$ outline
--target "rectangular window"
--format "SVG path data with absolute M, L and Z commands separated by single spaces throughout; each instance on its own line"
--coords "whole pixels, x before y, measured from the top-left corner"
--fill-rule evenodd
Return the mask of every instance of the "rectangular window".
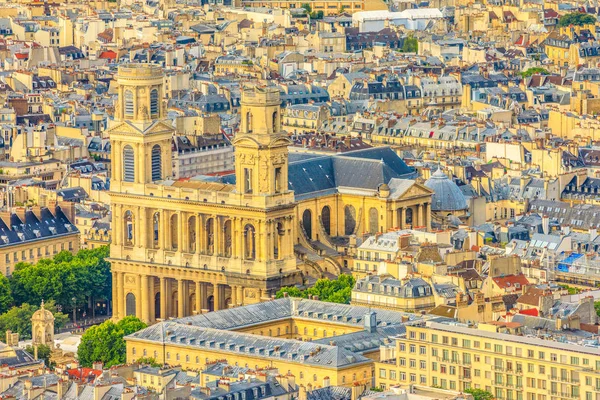
M 277 167 L 276 169 L 275 167 L 275 193 L 279 193 L 284 190 L 283 189 L 281 179 L 282 181 L 282 171 L 281 167 Z
M 249 194 L 252 193 L 252 170 L 249 168 L 244 168 L 244 192 Z

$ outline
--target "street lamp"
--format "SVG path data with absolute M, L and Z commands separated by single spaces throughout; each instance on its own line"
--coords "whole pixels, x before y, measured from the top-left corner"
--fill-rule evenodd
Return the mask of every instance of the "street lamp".
M 75 326 L 76 324 L 76 297 L 72 297 L 73 309 L 73 322 Z

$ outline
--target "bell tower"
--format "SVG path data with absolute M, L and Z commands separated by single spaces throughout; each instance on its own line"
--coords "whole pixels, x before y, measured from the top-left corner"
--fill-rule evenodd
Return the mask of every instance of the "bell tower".
M 235 149 L 236 188 L 238 193 L 253 196 L 272 196 L 290 192 L 288 188 L 288 148 L 290 141 L 286 134 L 281 131 L 280 94 L 276 87 L 266 87 L 257 86 L 250 88 L 243 88 L 241 102 L 241 127 L 233 142 Z
M 114 114 L 114 120 L 108 130 L 111 142 L 112 170 L 111 180 L 112 190 L 121 192 L 123 187 L 127 187 L 126 191 L 131 192 L 142 188 L 144 184 L 151 183 L 169 178 L 172 174 L 171 153 L 171 144 L 173 132 L 173 128 L 162 121 L 166 114 L 162 103 L 163 95 L 163 73 L 161 67 L 150 64 L 126 64 L 119 67 L 116 79 L 117 84 L 118 98 Z

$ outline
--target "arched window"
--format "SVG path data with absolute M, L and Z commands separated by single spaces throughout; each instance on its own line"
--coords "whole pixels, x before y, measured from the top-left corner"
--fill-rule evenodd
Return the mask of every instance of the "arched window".
M 247 131 L 248 133 L 252 133 L 252 114 L 249 110 L 246 115 L 246 125 Z
M 345 235 L 351 235 L 353 234 L 356 227 L 356 212 L 355 208 L 351 205 L 347 205 L 344 209 L 345 225 Z
M 131 90 L 126 90 L 124 94 L 124 113 L 125 117 L 130 117 L 130 118 L 134 116 L 134 97 L 133 92 L 129 91 Z
M 159 116 L 159 98 L 158 89 L 152 89 L 150 93 L 150 110 L 151 118 L 158 118 Z
M 152 147 L 151 157 L 151 161 L 152 181 L 162 180 L 162 174 L 161 151 L 161 146 L 157 144 Z
M 131 316 L 129 315 L 135 316 L 136 314 L 136 299 L 134 294 L 132 293 L 128 293 L 126 297 L 126 316 Z
M 274 113 L 273 111 L 272 122 L 272 127 L 273 133 L 277 133 L 279 131 L 278 122 L 278 113 L 276 110 Z
M 311 210 L 307 209 L 303 212 L 302 221 L 303 227 L 306 234 L 309 240 L 312 240 L 312 215 Z
M 178 239 L 178 235 L 179 231 L 178 226 L 178 214 L 173 214 L 170 219 L 171 241 L 171 247 L 173 250 L 177 250 L 179 246 Z
M 280 256 L 279 251 L 281 247 L 281 242 L 283 239 L 284 234 L 285 236 L 285 230 L 283 225 L 281 222 L 277 222 L 276 226 L 274 242 L 274 258 L 278 260 Z
M 376 208 L 370 208 L 369 213 L 369 233 L 372 234 L 376 234 L 378 231 L 378 212 Z
M 206 251 L 208 255 L 212 255 L 214 252 L 214 220 L 213 218 L 209 218 L 206 223 Z
M 155 212 L 153 216 L 153 244 L 155 248 L 157 248 L 159 244 L 159 234 L 160 216 L 159 212 Z
M 322 208 L 321 215 L 321 220 L 325 231 L 329 236 L 331 233 L 331 211 L 329 206 L 325 206 Z
M 124 217 L 124 225 L 125 241 L 125 245 L 133 245 L 134 239 L 134 221 L 132 212 L 128 210 L 128 211 L 125 212 Z
M 245 226 L 244 231 L 245 246 L 244 247 L 245 252 L 244 253 L 246 259 L 250 260 L 254 260 L 256 255 L 255 242 L 255 228 L 249 224 Z
M 133 148 L 130 145 L 126 145 L 123 150 L 123 181 L 128 182 L 134 182 L 135 178 L 135 156 Z
M 224 224 L 223 229 L 223 245 L 224 249 L 223 250 L 224 256 L 229 257 L 231 257 L 232 249 L 232 222 L 231 220 L 227 220 Z

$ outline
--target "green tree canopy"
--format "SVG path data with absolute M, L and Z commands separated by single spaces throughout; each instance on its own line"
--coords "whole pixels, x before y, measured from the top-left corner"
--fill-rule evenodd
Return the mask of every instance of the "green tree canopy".
M 73 305 L 72 298 L 76 298 L 78 304 L 84 304 L 87 300 L 100 299 L 110 299 L 111 289 L 111 277 L 109 264 L 105 259 L 109 254 L 109 247 L 106 246 L 91 250 L 81 250 L 75 256 L 67 251 L 60 252 L 53 259 L 43 259 L 39 261 L 35 265 L 26 263 L 18 263 L 9 282 L 15 304 L 19 305 L 28 302 L 38 304 L 43 300 L 53 300 L 67 308 Z M 2 291 L 0 283 L 0 300 Z
M 5 312 L 12 306 L 14 301 L 12 295 L 8 278 L 5 276 L 0 274 L 0 314 Z
M 484 390 L 480 389 L 477 389 L 472 388 L 464 390 L 466 394 L 467 393 L 473 395 L 474 399 L 475 400 L 490 400 L 494 399 L 494 398 L 493 394 Z
M 126 345 L 124 337 L 145 328 L 147 325 L 137 318 L 133 316 L 128 316 L 116 323 L 110 320 L 106 321 L 99 325 L 93 326 L 86 331 L 83 335 L 77 352 L 80 364 L 85 367 L 91 367 L 94 362 L 102 362 L 106 368 L 116 365 L 122 364 L 126 362 Z
M 352 289 L 355 283 L 355 278 L 351 275 L 342 274 L 336 280 L 322 279 L 317 280 L 314 286 L 305 290 L 301 290 L 296 287 L 286 287 L 282 288 L 276 293 L 276 297 L 279 298 L 284 297 L 284 293 L 286 293 L 292 297 L 298 297 L 307 298 L 314 295 L 318 296 L 320 300 L 336 303 L 342 303 L 347 304 L 350 302 Z
M 549 71 L 544 68 L 540 67 L 532 67 L 520 73 L 521 77 L 526 78 L 526 77 L 530 77 L 534 75 L 550 75 Z
M 416 53 L 418 50 L 418 39 L 413 37 L 408 37 L 404 39 L 404 41 L 401 50 L 404 53 Z
M 598 316 L 600 317 L 600 301 L 596 301 L 594 304 L 595 310 Z
M 578 26 L 582 26 L 590 24 L 596 24 L 596 19 L 593 15 L 579 12 L 573 12 L 575 13 L 564 14 L 559 20 L 559 27 L 565 27 L 573 25 Z

